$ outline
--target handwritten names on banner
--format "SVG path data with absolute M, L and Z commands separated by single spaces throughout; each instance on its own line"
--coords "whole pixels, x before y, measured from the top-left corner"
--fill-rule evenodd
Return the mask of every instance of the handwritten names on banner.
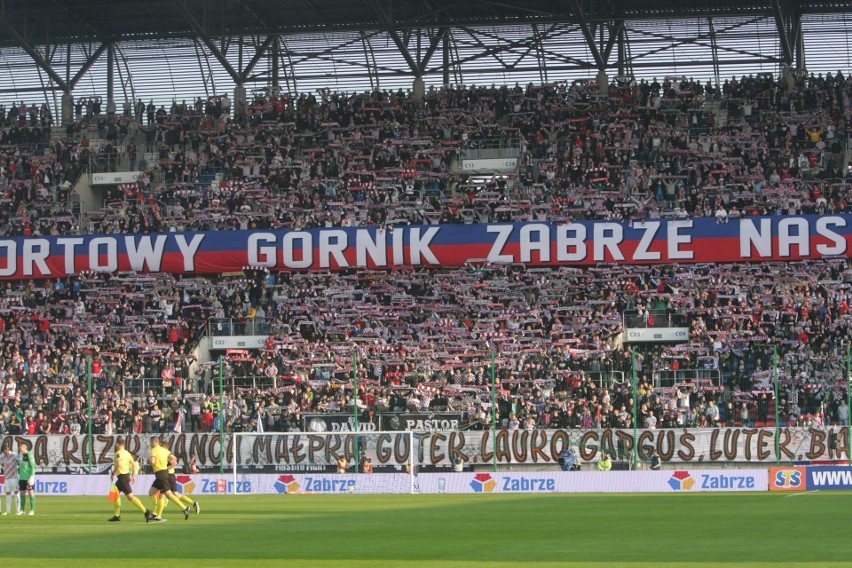
M 769 428 L 740 428 L 640 430 L 637 436 L 637 454 L 640 460 L 648 460 L 655 449 L 664 462 L 679 464 L 748 463 L 772 464 L 776 462 L 837 460 L 848 458 L 846 428 L 813 429 L 802 427 L 779 429 L 777 443 L 781 458 L 776 458 L 776 430 Z M 448 465 L 457 457 L 470 464 L 491 464 L 495 457 L 500 464 L 557 464 L 561 452 L 568 446 L 577 448 L 582 461 L 595 462 L 604 450 L 617 458 L 632 456 L 634 440 L 632 430 L 540 430 L 498 431 L 495 437 L 490 431 L 423 431 L 414 433 L 415 464 L 426 466 Z M 334 465 L 340 456 L 352 461 L 356 456 L 356 447 L 377 465 L 405 465 L 411 460 L 409 432 L 357 434 L 350 431 L 323 435 L 307 432 L 291 432 L 225 438 L 225 465 L 231 467 L 235 455 L 239 469 L 266 466 L 311 470 L 321 466 Z M 88 464 L 89 445 L 87 436 L 40 435 L 0 437 L 0 445 L 27 439 L 32 445 L 38 466 L 41 470 L 83 472 Z M 182 463 L 194 457 L 201 468 L 219 467 L 220 437 L 214 433 L 161 435 L 163 441 Z M 111 464 L 116 436 L 96 435 L 93 439 L 93 463 L 101 469 Z M 148 456 L 150 434 L 123 436 L 130 452 L 138 456 Z

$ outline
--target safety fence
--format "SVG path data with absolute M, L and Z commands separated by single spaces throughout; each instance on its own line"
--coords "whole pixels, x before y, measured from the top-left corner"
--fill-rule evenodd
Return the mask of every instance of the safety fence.
M 794 466 L 768 469 L 691 469 L 652 471 L 497 473 L 462 472 L 409 474 L 404 472 L 389 474 L 322 474 L 306 473 L 270 474 L 218 475 L 202 474 L 177 476 L 178 491 L 191 496 L 218 495 L 236 495 L 365 494 L 444 494 L 559 493 L 662 493 L 685 494 L 703 492 L 742 492 L 840 490 L 852 490 L 852 466 Z M 34 484 L 36 493 L 49 496 L 108 495 L 111 483 L 109 474 L 95 475 L 57 475 L 39 476 Z M 153 483 L 153 475 L 140 475 L 135 482 L 139 488 L 146 488 Z

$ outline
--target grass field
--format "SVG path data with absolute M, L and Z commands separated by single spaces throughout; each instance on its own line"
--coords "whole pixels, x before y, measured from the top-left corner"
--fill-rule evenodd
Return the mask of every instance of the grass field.
M 39 497 L 36 517 L 0 516 L 0 562 L 29 566 L 146 566 L 258 566 L 447 568 L 601 566 L 852 566 L 852 493 L 787 494 L 460 495 L 213 496 L 202 499 L 202 512 L 186 521 L 172 504 L 165 510 L 166 523 L 145 524 L 142 514 L 125 501 L 121 523 L 106 523 L 113 510 L 106 498 Z

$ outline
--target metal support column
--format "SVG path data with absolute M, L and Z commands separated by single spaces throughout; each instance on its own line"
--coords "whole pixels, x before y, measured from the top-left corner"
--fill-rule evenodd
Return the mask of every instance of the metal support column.
M 778 386 L 779 376 L 777 346 L 773 346 L 773 383 L 775 402 L 774 400 L 775 416 L 775 443 L 776 465 L 780 465 L 780 435 L 779 406 L 780 402 Z
M 359 418 L 358 397 L 358 360 L 357 347 L 353 352 L 353 430 L 355 434 L 354 445 L 354 472 L 358 473 L 360 469 Z
M 279 49 L 280 45 L 278 36 L 273 40 L 272 49 L 272 88 L 276 90 L 279 86 L 280 78 L 279 79 L 280 54 Z
M 633 435 L 632 458 L 632 465 L 631 469 L 635 470 L 638 466 L 638 398 L 637 400 L 638 387 L 636 367 L 636 359 L 635 346 L 631 346 L 631 373 L 632 397 L 633 403 L 632 407 L 633 419 Z
M 713 65 L 715 84 L 716 88 L 719 89 L 721 84 L 720 79 L 720 71 L 718 55 L 718 48 L 714 24 L 712 17 L 708 17 L 708 22 L 711 46 L 711 53 Z
M 448 88 L 450 84 L 450 34 L 447 33 L 444 35 L 442 51 L 443 59 L 442 65 L 443 79 L 443 84 L 445 88 Z
M 793 14 L 793 32 L 792 36 L 794 40 L 795 50 L 795 66 L 797 71 L 802 72 L 806 71 L 806 67 L 805 50 L 803 34 L 801 18 L 801 14 Z
M 496 413 L 497 409 L 496 400 L 496 373 L 495 354 L 492 346 L 490 355 L 491 359 L 490 365 L 491 367 L 491 399 L 492 403 L 491 412 L 492 448 L 493 462 L 493 471 L 497 472 L 498 467 L 497 462 L 497 430 Z
M 115 48 L 114 42 L 110 41 L 107 50 L 107 108 L 110 108 L 111 104 L 114 103 L 114 76 L 116 63 Z

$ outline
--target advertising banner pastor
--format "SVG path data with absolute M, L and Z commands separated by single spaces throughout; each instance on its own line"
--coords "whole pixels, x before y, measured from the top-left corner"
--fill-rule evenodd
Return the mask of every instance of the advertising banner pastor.
M 560 224 L 542 222 L 428 226 L 321 228 L 298 230 L 183 232 L 143 235 L 97 235 L 0 238 L 0 279 L 22 279 L 65 276 L 85 271 L 104 272 L 126 271 L 201 274 L 241 271 L 245 266 L 262 266 L 277 270 L 340 270 L 352 268 L 387 269 L 403 266 L 428 267 L 458 267 L 473 259 L 540 266 L 619 264 L 698 263 L 810 259 L 832 256 L 849 256 L 852 233 L 852 215 L 749 217 L 718 225 L 714 219 L 652 220 L 627 223 L 604 221 L 582 221 Z
M 458 430 L 462 423 L 463 413 L 444 412 L 442 413 L 408 413 L 386 414 L 381 415 L 382 430 L 430 431 L 443 431 Z
M 574 493 L 660 492 L 667 493 L 767 491 L 767 471 L 762 469 L 730 470 L 693 470 L 659 471 L 618 471 L 540 472 L 526 473 L 518 472 L 423 474 L 418 475 L 416 483 L 421 493 Z
M 491 464 L 495 459 L 500 464 L 556 465 L 565 447 L 575 447 L 582 462 L 596 462 L 603 450 L 617 459 L 632 455 L 634 441 L 632 430 L 601 429 L 597 430 L 499 430 L 494 437 L 490 431 L 426 431 L 381 433 L 341 431 L 321 434 L 309 432 L 269 433 L 258 435 L 226 436 L 224 452 L 227 468 L 236 456 L 238 467 L 270 466 L 282 471 L 310 471 L 335 464 L 340 456 L 351 462 L 356 458 L 356 447 L 378 467 L 408 464 L 411 460 L 411 438 L 415 449 L 414 463 L 426 466 L 446 466 L 459 457 L 467 464 Z M 664 463 L 682 464 L 746 463 L 776 465 L 776 430 L 771 428 L 643 429 L 637 432 L 637 457 L 647 462 L 655 449 Z M 779 429 L 777 444 L 782 462 L 830 461 L 848 459 L 846 427 L 821 430 L 805 427 Z M 10 437 L 16 440 L 26 439 L 31 442 L 39 471 L 62 473 L 86 473 L 88 461 L 88 442 L 86 436 L 39 435 Z M 160 434 L 162 441 L 184 463 L 194 456 L 200 468 L 218 467 L 220 448 L 218 433 Z M 94 468 L 105 471 L 111 463 L 117 436 L 95 435 L 94 440 Z M 147 456 L 150 435 L 124 435 L 127 449 L 135 455 Z M 833 431 L 839 445 L 834 449 L 828 440 Z M 8 439 L 0 438 L 0 447 Z

